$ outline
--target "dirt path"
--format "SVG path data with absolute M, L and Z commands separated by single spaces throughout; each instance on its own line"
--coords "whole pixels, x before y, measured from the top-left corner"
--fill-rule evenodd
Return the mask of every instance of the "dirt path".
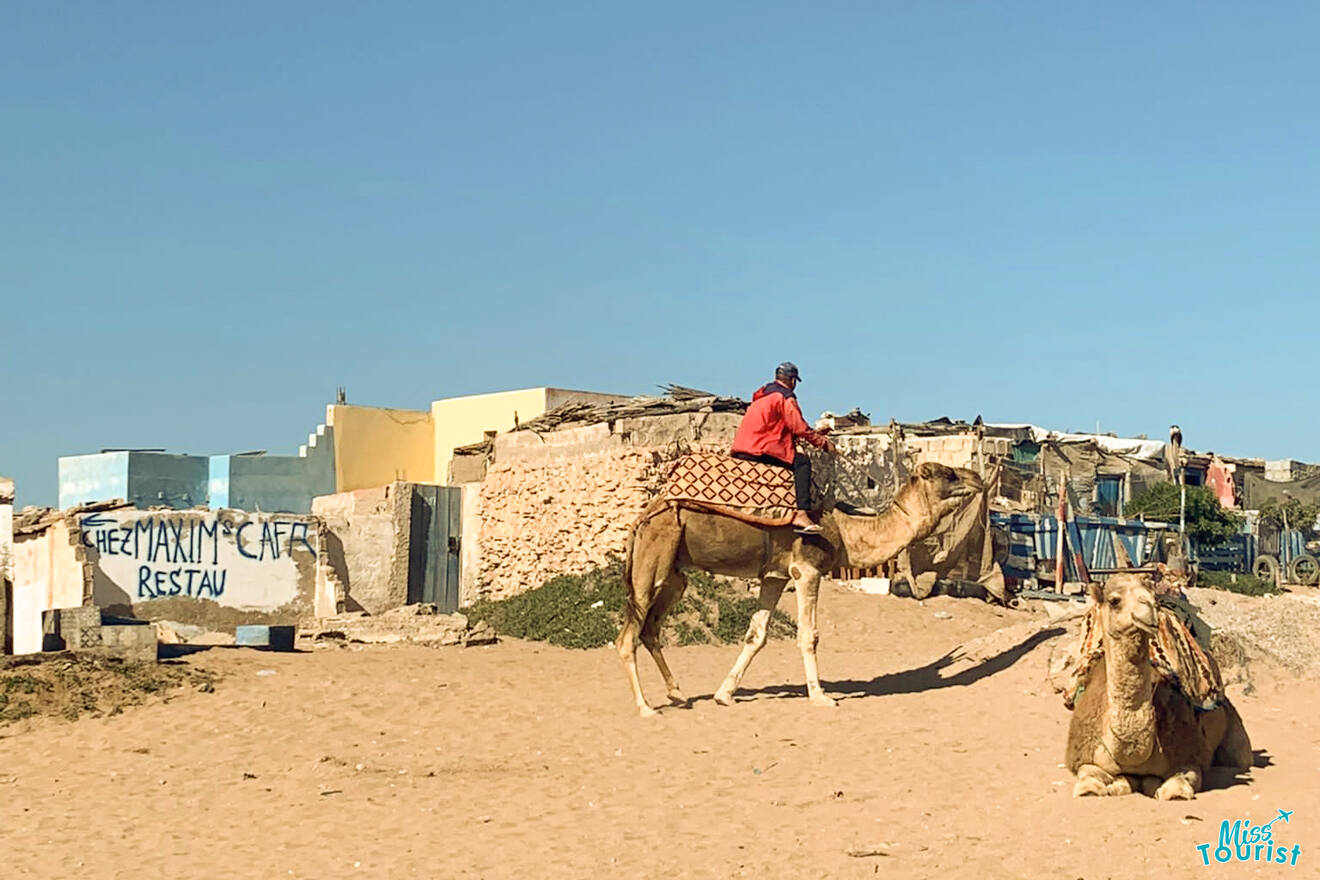
M 618 661 L 609 649 L 577 652 L 517 642 L 464 650 L 386 647 L 279 656 L 215 648 L 187 661 L 223 674 L 213 693 L 182 690 L 173 700 L 73 723 L 45 719 L 0 729 L 0 843 L 6 878 L 17 877 L 675 877 L 1055 877 L 1310 876 L 1320 861 L 1320 685 L 1258 672 L 1253 696 L 1234 695 L 1256 746 L 1270 757 L 1245 785 L 1228 780 L 1189 803 L 1160 803 L 1141 798 L 1073 800 L 1061 758 L 1068 716 L 1044 679 L 1047 643 L 1031 640 L 981 662 L 936 663 L 950 648 L 1025 618 L 968 600 L 911 601 L 828 590 L 822 600 L 821 666 L 827 689 L 844 698 L 836 710 L 813 709 L 803 697 L 801 664 L 792 641 L 772 642 L 753 666 L 739 704 L 725 710 L 708 699 L 737 653 L 731 646 L 670 649 L 671 662 L 696 705 L 644 721 L 635 717 Z M 1216 841 L 1221 818 L 1270 819 L 1280 807 L 1296 813 L 1274 838 L 1303 846 L 1298 869 L 1250 865 L 1203 868 L 1195 845 Z M 644 684 L 654 700 L 664 693 L 647 659 Z

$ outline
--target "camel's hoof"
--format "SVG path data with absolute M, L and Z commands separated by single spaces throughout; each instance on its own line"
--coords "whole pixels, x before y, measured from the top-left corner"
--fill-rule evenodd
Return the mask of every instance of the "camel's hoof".
M 1107 796 L 1125 796 L 1133 793 L 1133 789 L 1130 783 L 1124 779 L 1120 779 L 1106 786 L 1103 793 Z
M 680 691 L 676 690 L 669 693 L 668 697 L 671 703 L 676 706 L 685 707 L 690 706 L 690 700 Z
M 1190 800 L 1195 798 L 1195 791 L 1189 782 L 1181 777 L 1170 777 L 1156 790 L 1155 797 L 1160 800 Z
M 839 702 L 823 694 L 810 696 L 810 701 L 813 705 L 823 707 L 837 707 Z
M 639 706 L 639 713 L 640 717 L 647 718 L 654 717 L 659 714 L 655 709 L 649 706 Z
M 722 706 L 730 706 L 734 703 L 732 693 L 721 689 L 714 694 L 713 698 L 716 703 Z
M 1075 785 L 1073 791 L 1073 797 L 1098 796 L 1103 796 L 1106 792 L 1106 788 L 1104 784 L 1095 779 L 1088 778 L 1079 780 Z

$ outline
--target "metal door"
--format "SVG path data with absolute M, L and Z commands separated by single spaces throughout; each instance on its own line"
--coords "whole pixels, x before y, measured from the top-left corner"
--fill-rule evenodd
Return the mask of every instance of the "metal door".
M 411 503 L 410 551 L 408 585 L 408 603 L 435 603 L 441 613 L 455 612 L 459 605 L 461 526 L 461 489 L 453 487 L 414 485 Z

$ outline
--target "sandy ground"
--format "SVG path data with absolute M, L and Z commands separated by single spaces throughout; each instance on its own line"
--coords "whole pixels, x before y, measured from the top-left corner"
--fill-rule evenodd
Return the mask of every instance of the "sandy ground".
M 828 586 L 822 598 L 821 666 L 827 689 L 843 699 L 836 710 L 811 707 L 803 696 L 801 664 L 793 641 L 773 641 L 753 665 L 737 706 L 723 709 L 708 699 L 737 652 L 730 647 L 671 648 L 669 659 L 695 703 L 646 721 L 635 716 L 618 661 L 609 649 L 578 652 L 513 641 L 482 648 L 370 647 L 280 655 L 216 648 L 185 661 L 224 674 L 214 693 L 180 690 L 173 698 L 102 719 L 29 721 L 0 730 L 0 846 L 4 878 L 555 877 L 1051 877 L 1314 876 L 1320 860 L 1320 684 L 1258 669 L 1252 696 L 1234 695 L 1263 764 L 1244 779 L 1223 778 L 1191 803 L 1160 803 L 1140 797 L 1072 800 L 1069 773 L 1060 764 L 1069 715 L 1044 680 L 1049 644 L 1038 639 L 942 667 L 937 661 L 953 647 L 1029 618 L 970 600 L 909 600 L 856 595 Z M 1303 846 L 1297 868 L 1254 864 L 1203 867 L 1195 845 L 1216 842 L 1220 819 L 1269 820 L 1281 808 L 1295 811 L 1291 824 L 1275 827 L 1275 840 Z M 649 696 L 663 696 L 648 658 L 643 665 Z

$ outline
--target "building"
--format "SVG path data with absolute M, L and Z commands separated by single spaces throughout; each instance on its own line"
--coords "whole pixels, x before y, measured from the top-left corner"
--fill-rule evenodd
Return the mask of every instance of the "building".
M 67 456 L 59 458 L 59 507 L 65 510 L 83 504 L 122 500 L 137 508 L 162 507 L 179 510 L 197 508 L 296 513 L 309 513 L 315 497 L 384 486 L 395 482 L 446 483 L 454 449 L 506 431 L 567 403 L 603 403 L 628 399 L 617 395 L 545 387 L 435 400 L 428 410 L 406 410 L 335 403 L 327 406 L 325 418 L 295 455 L 271 455 L 264 451 L 213 455 L 174 454 L 158 449 L 103 450 L 92 454 Z

